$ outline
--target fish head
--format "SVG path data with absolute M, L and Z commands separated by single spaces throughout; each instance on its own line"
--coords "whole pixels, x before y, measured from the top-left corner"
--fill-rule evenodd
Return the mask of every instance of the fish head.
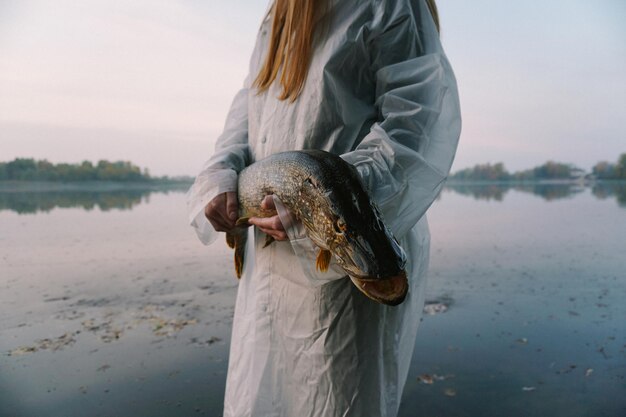
M 335 177 L 326 181 L 329 185 L 319 184 L 314 180 L 309 179 L 310 183 L 308 188 L 315 194 L 305 198 L 316 203 L 311 206 L 312 212 L 307 227 L 311 239 L 320 247 L 331 251 L 340 267 L 351 277 L 369 281 L 384 280 L 398 275 L 404 270 L 406 263 L 405 252 L 384 222 L 380 212 L 366 191 L 355 170 L 350 166 L 350 170 L 343 172 L 340 178 Z
M 380 212 L 365 192 L 357 192 L 353 190 L 348 203 L 339 201 L 347 195 L 343 194 L 338 198 L 331 198 L 332 203 L 327 215 L 332 221 L 332 238 L 327 243 L 330 250 L 334 255 L 338 265 L 345 271 L 358 289 L 368 297 L 378 302 L 389 305 L 397 305 L 403 301 L 408 291 L 408 282 L 405 269 L 406 263 L 406 254 L 382 219 Z
M 406 254 L 384 222 L 378 209 L 363 190 L 353 190 L 350 196 L 345 194 L 332 199 L 331 209 L 328 215 L 332 220 L 332 240 L 329 246 L 339 265 L 352 277 L 364 280 L 384 280 L 399 274 L 404 270 L 406 263 Z
M 300 218 L 307 230 L 307 234 L 317 246 L 332 253 L 337 263 L 347 274 L 359 290 L 372 299 L 385 304 L 396 305 L 403 301 L 408 291 L 408 282 L 405 269 L 407 260 L 406 254 L 388 227 L 384 223 L 382 215 L 366 190 L 355 167 L 336 156 L 326 154 L 321 156 L 322 166 L 316 174 L 306 178 L 301 189 L 304 205 Z

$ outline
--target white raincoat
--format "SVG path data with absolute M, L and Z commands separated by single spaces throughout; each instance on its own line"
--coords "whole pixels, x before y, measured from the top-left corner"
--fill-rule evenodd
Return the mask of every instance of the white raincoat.
M 365 297 L 337 267 L 326 273 L 315 272 L 316 247 L 281 213 L 291 241 L 276 242 L 264 249 L 262 232 L 250 227 L 243 275 L 239 284 L 235 309 L 223 415 L 231 417 L 264 416 L 298 417 L 311 416 L 396 416 L 411 359 L 423 304 L 430 239 L 425 213 L 438 194 L 452 163 L 460 133 L 460 113 L 456 83 L 425 0 L 332 0 L 324 34 L 317 43 L 303 91 L 295 103 L 277 100 L 281 88 L 275 83 L 268 92 L 260 95 L 249 85 L 261 68 L 271 32 L 271 19 L 267 16 L 260 29 L 244 87 L 235 97 L 222 135 L 217 140 L 216 149 L 188 193 L 189 219 L 204 244 L 210 244 L 217 235 L 204 216 L 204 206 L 221 192 L 236 191 L 237 173 L 250 163 L 282 150 L 321 149 L 341 155 L 348 162 L 355 165 L 387 223 L 407 253 L 410 288 L 406 300 L 397 307 L 384 306 Z

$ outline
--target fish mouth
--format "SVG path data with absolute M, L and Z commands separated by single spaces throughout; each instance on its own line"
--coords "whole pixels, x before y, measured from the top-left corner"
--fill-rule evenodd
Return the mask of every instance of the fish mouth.
M 395 306 L 403 302 L 408 291 L 408 280 L 405 271 L 401 271 L 398 275 L 383 279 L 375 279 L 359 278 L 350 276 L 350 278 L 357 288 L 368 297 L 373 300 L 386 305 Z

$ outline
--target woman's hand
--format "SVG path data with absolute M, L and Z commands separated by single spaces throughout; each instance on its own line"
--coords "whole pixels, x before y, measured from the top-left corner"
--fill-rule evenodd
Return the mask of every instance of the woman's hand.
M 238 211 L 237 193 L 233 192 L 226 192 L 217 196 L 205 206 L 205 215 L 215 230 L 219 232 L 226 232 L 231 230 L 235 227 L 235 223 L 237 219 Z
M 281 241 L 288 240 L 288 236 L 277 213 L 271 217 L 262 218 L 258 217 L 251 217 L 248 221 L 249 224 L 257 226 L 262 231 L 276 240 Z M 276 213 L 276 209 L 272 195 L 266 195 L 261 204 L 261 209 Z

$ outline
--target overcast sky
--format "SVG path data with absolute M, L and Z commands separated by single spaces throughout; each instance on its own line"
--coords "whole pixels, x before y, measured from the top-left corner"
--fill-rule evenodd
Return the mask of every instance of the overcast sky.
M 19 157 L 46 158 L 53 162 L 107 159 L 132 161 L 158 175 L 194 174 L 211 154 L 232 97 L 242 85 L 256 32 L 268 2 L 264 0 L 116 0 L 0 0 L 0 162 Z M 478 163 L 502 161 L 511 170 L 533 167 L 550 159 L 574 163 L 588 170 L 598 160 L 615 161 L 626 145 L 626 0 L 534 0 L 519 2 L 488 0 L 439 0 L 443 45 L 454 68 L 459 85 L 463 115 L 463 132 L 453 171 Z

